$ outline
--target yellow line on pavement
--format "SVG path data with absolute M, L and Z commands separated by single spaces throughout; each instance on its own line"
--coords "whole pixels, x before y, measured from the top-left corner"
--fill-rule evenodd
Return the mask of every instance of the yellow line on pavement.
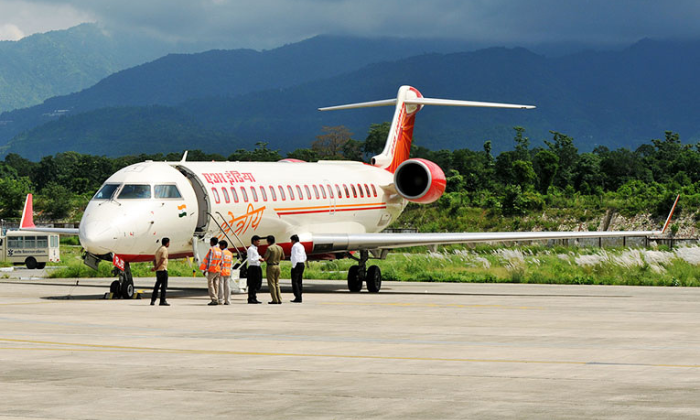
M 488 308 L 511 309 L 541 310 L 545 309 L 541 307 L 514 306 L 500 305 L 484 305 L 474 304 L 470 305 L 466 304 L 446 304 L 424 303 L 389 303 L 375 302 L 371 303 L 357 302 L 322 302 L 321 305 L 335 305 L 358 306 L 383 306 L 406 307 L 428 307 L 451 308 Z
M 396 356 L 357 355 L 265 352 L 218 350 L 188 349 L 181 349 L 129 346 L 105 345 L 78 343 L 73 343 L 33 340 L 25 340 L 0 338 L 0 342 L 24 344 L 59 346 L 66 346 L 66 348 L 16 347 L 0 347 L 1 350 L 55 351 L 84 352 L 135 352 L 181 354 L 231 355 L 238 356 L 263 356 L 286 357 L 331 358 L 352 359 L 391 360 L 446 362 L 473 363 L 518 364 L 565 365 L 612 365 L 673 368 L 690 368 L 699 369 L 700 365 L 654 364 L 616 363 L 594 362 L 560 361 L 526 360 L 508 359 L 480 359 L 458 358 L 420 357 Z

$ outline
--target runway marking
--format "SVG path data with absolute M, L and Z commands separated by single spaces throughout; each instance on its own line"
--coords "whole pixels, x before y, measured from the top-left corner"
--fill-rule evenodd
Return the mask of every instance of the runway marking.
M 57 346 L 66 346 L 66 348 L 52 348 L 30 347 L 26 348 L 10 347 L 0 347 L 0 350 L 55 351 L 96 352 L 124 352 L 133 353 L 144 352 L 148 353 L 217 355 L 254 356 L 290 357 L 323 358 L 359 359 L 376 360 L 392 360 L 469 363 L 516 364 L 563 365 L 594 366 L 629 366 L 667 368 L 685 368 L 700 369 L 700 365 L 636 363 L 603 362 L 595 361 L 589 362 L 567 361 L 523 360 L 511 359 L 483 359 L 393 356 L 325 354 L 266 352 L 219 350 L 185 349 L 180 349 L 149 347 L 108 345 L 30 340 L 0 338 L 0 342 Z
M 7 306 L 26 305 L 49 304 L 61 303 L 57 301 L 50 301 L 42 302 L 44 301 L 40 302 L 26 302 L 6 303 L 0 303 L 0 306 Z
M 488 308 L 511 309 L 536 310 L 544 310 L 544 307 L 513 306 L 501 305 L 465 304 L 449 304 L 403 303 L 374 303 L 352 302 L 321 302 L 322 305 L 335 305 L 358 306 L 383 306 L 406 307 L 425 307 L 448 308 Z

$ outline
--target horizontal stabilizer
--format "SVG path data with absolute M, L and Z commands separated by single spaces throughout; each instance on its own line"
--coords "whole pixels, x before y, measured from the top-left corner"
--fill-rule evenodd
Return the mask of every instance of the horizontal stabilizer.
M 501 103 L 454 100 L 434 98 L 427 98 L 419 97 L 411 99 L 405 99 L 403 103 L 411 105 L 430 105 L 449 106 L 472 107 L 506 108 L 515 109 L 532 109 L 537 108 L 533 105 L 507 104 Z M 327 111 L 349 109 L 363 108 L 385 106 L 393 106 L 397 104 L 397 99 L 383 100 L 351 104 L 319 108 L 320 111 Z
M 406 104 L 427 105 L 453 106 L 470 107 L 481 107 L 500 108 L 523 109 L 533 109 L 537 107 L 531 105 L 508 104 L 502 103 L 481 102 L 475 101 L 450 100 L 448 99 L 426 98 L 416 98 L 414 99 L 407 99 L 404 101 Z

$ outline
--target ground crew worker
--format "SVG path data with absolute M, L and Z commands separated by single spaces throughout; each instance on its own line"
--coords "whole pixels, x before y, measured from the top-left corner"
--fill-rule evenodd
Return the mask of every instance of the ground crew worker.
M 267 237 L 268 246 L 263 258 L 267 263 L 267 279 L 272 301 L 268 304 L 281 304 L 281 296 L 279 284 L 280 269 L 279 264 L 280 260 L 284 257 L 284 251 L 279 245 L 275 244 L 275 238 L 272 234 Z
M 248 304 L 260 304 L 261 302 L 257 300 L 257 293 L 262 284 L 262 272 L 260 264 L 264 260 L 259 256 L 258 247 L 261 239 L 258 235 L 254 235 L 251 239 L 251 245 L 247 250 L 247 276 L 248 298 Z
M 209 295 L 211 301 L 208 305 L 213 306 L 218 305 L 218 299 L 217 295 L 218 291 L 218 284 L 220 275 L 222 259 L 222 254 L 221 249 L 217 246 L 218 240 L 215 236 L 210 239 L 211 247 L 207 253 L 200 267 L 207 279 Z
M 159 305 L 164 306 L 171 306 L 166 300 L 166 292 L 168 284 L 168 274 L 167 270 L 168 260 L 168 248 L 171 240 L 165 236 L 161 241 L 161 247 L 156 252 L 154 260 L 154 265 L 151 271 L 156 271 L 156 280 L 151 297 L 150 305 L 155 305 L 155 302 L 158 296 L 158 289 L 160 286 L 160 301 Z
M 233 264 L 233 256 L 232 252 L 228 250 L 228 243 L 223 240 L 219 242 L 219 246 L 222 251 L 222 262 L 218 292 L 218 304 L 230 305 L 231 285 L 230 287 L 231 277 L 231 272 Z
M 290 302 L 295 303 L 302 303 L 302 278 L 307 258 L 304 247 L 300 242 L 298 235 L 295 234 L 290 237 L 292 244 L 290 261 L 292 265 L 291 276 L 292 287 L 295 299 Z

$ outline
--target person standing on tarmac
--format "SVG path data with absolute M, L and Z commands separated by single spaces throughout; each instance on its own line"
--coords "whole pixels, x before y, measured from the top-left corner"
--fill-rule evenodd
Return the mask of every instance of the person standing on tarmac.
M 158 296 L 158 289 L 160 286 L 160 306 L 171 306 L 166 300 L 166 293 L 168 282 L 168 273 L 167 269 L 168 261 L 168 248 L 171 240 L 165 236 L 161 241 L 161 247 L 156 252 L 154 260 L 154 265 L 151 271 L 156 271 L 156 282 L 153 289 L 150 305 L 155 305 L 155 302 Z
M 228 243 L 223 240 L 218 243 L 222 253 L 222 263 L 219 283 L 218 292 L 218 304 L 230 305 L 230 299 L 231 291 L 230 287 L 231 277 L 231 273 L 233 262 L 233 256 L 232 252 L 228 250 Z
M 251 245 L 247 250 L 247 276 L 248 298 L 248 304 L 258 304 L 263 303 L 257 300 L 257 293 L 262 284 L 262 277 L 261 262 L 264 261 L 260 256 L 258 249 L 261 239 L 258 235 L 254 235 L 251 239 Z
M 292 287 L 295 299 L 290 302 L 295 303 L 302 303 L 302 278 L 307 258 L 304 247 L 300 242 L 298 235 L 295 234 L 290 237 L 292 243 L 291 254 L 291 258 L 290 256 L 292 266 L 291 273 L 291 277 Z
M 281 296 L 279 284 L 280 270 L 279 264 L 281 259 L 284 257 L 284 251 L 279 245 L 275 244 L 275 238 L 272 234 L 267 237 L 268 246 L 263 258 L 267 263 L 267 279 L 272 301 L 268 304 L 281 304 Z
M 219 280 L 222 260 L 222 254 L 221 249 L 217 246 L 218 240 L 215 236 L 210 239 L 211 247 L 207 253 L 200 267 L 200 269 L 207 278 L 209 295 L 211 301 L 208 305 L 213 306 L 218 305 L 218 296 L 217 298 Z

